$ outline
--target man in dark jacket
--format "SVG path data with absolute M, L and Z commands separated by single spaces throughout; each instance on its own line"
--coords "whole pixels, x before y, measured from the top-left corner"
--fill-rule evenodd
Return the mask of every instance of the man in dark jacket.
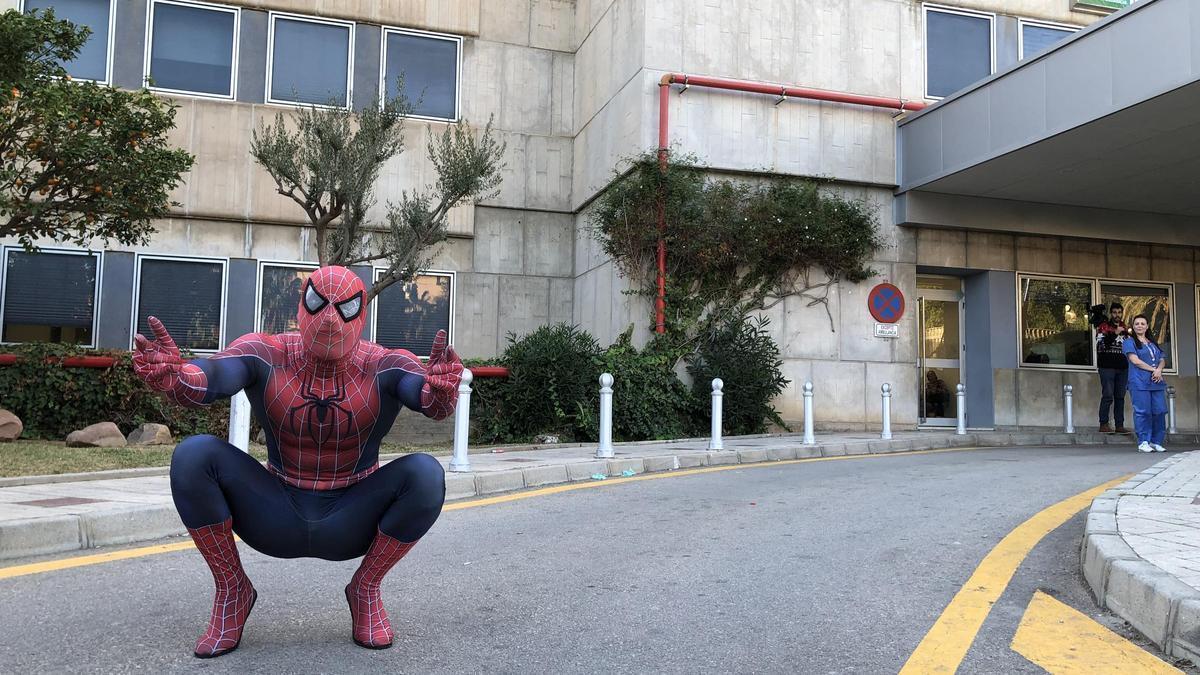
M 1102 391 L 1099 412 L 1100 433 L 1111 433 L 1115 431 L 1109 424 L 1109 409 L 1111 405 L 1116 426 L 1115 433 L 1129 433 L 1124 426 L 1124 404 L 1128 373 L 1128 362 L 1122 350 L 1122 343 L 1126 338 L 1127 328 L 1123 321 L 1123 308 L 1119 303 L 1113 302 L 1110 307 L 1109 319 L 1097 327 L 1097 362 Z

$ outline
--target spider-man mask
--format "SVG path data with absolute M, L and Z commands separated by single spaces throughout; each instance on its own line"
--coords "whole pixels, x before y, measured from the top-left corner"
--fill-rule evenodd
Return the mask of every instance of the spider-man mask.
M 348 269 L 338 266 L 320 267 L 313 273 L 303 288 L 298 313 L 299 328 L 305 349 L 314 357 L 321 360 L 338 360 L 351 353 L 361 336 L 365 319 L 366 301 L 365 288 L 360 278 Z

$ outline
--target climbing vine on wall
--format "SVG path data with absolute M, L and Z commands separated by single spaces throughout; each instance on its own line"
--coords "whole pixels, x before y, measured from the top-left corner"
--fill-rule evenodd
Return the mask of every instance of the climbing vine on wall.
M 652 152 L 631 160 L 631 170 L 619 176 L 597 200 L 591 218 L 593 235 L 624 276 L 635 282 L 634 293 L 653 298 L 657 290 L 656 267 L 659 204 L 663 207 L 667 252 L 667 331 L 688 337 L 769 308 L 794 295 L 807 300 L 809 306 L 823 305 L 835 330 L 828 303 L 831 290 L 839 281 L 860 282 L 874 274 L 868 263 L 883 244 L 875 217 L 865 202 L 845 198 L 810 180 L 783 178 L 740 180 L 716 178 L 702 170 L 693 156 L 674 156 L 663 171 Z

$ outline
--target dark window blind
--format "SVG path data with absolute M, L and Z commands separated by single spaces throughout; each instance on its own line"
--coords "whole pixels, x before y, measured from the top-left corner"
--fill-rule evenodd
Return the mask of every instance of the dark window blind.
M 148 322 L 148 316 L 154 316 L 161 320 L 180 348 L 195 350 L 216 350 L 220 348 L 221 306 L 223 286 L 223 267 L 220 263 L 208 262 L 143 259 L 141 263 L 140 283 L 137 307 L 137 332 L 153 340 L 153 333 Z
M 438 330 L 449 330 L 450 320 L 451 276 L 419 275 L 414 281 L 406 284 L 394 284 L 383 291 L 374 302 L 378 302 L 377 313 L 376 342 L 384 347 L 406 349 L 421 357 L 428 356 Z
M 7 260 L 7 273 L 4 291 L 4 323 L 9 324 L 90 328 L 93 324 L 98 264 L 97 255 L 80 255 L 10 251 Z
M 150 75 L 153 85 L 163 88 L 228 96 L 232 94 L 232 72 L 233 50 L 236 15 L 227 11 L 169 4 L 157 4 L 154 9 Z
M 414 106 L 413 112 L 418 115 L 450 119 L 456 118 L 458 47 L 457 41 L 399 33 L 388 33 L 386 45 L 385 81 L 386 98 L 390 100 L 396 97 L 401 76 L 403 76 L 405 98 Z

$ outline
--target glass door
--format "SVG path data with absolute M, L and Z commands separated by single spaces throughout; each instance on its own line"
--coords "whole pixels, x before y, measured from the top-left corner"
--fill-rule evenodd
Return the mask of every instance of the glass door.
M 962 304 L 961 281 L 957 278 L 919 276 L 917 281 L 918 291 L 919 335 L 918 339 L 919 395 L 919 416 L 921 425 L 938 426 L 955 426 L 957 419 L 956 385 L 963 383 L 961 367 L 962 359 Z

